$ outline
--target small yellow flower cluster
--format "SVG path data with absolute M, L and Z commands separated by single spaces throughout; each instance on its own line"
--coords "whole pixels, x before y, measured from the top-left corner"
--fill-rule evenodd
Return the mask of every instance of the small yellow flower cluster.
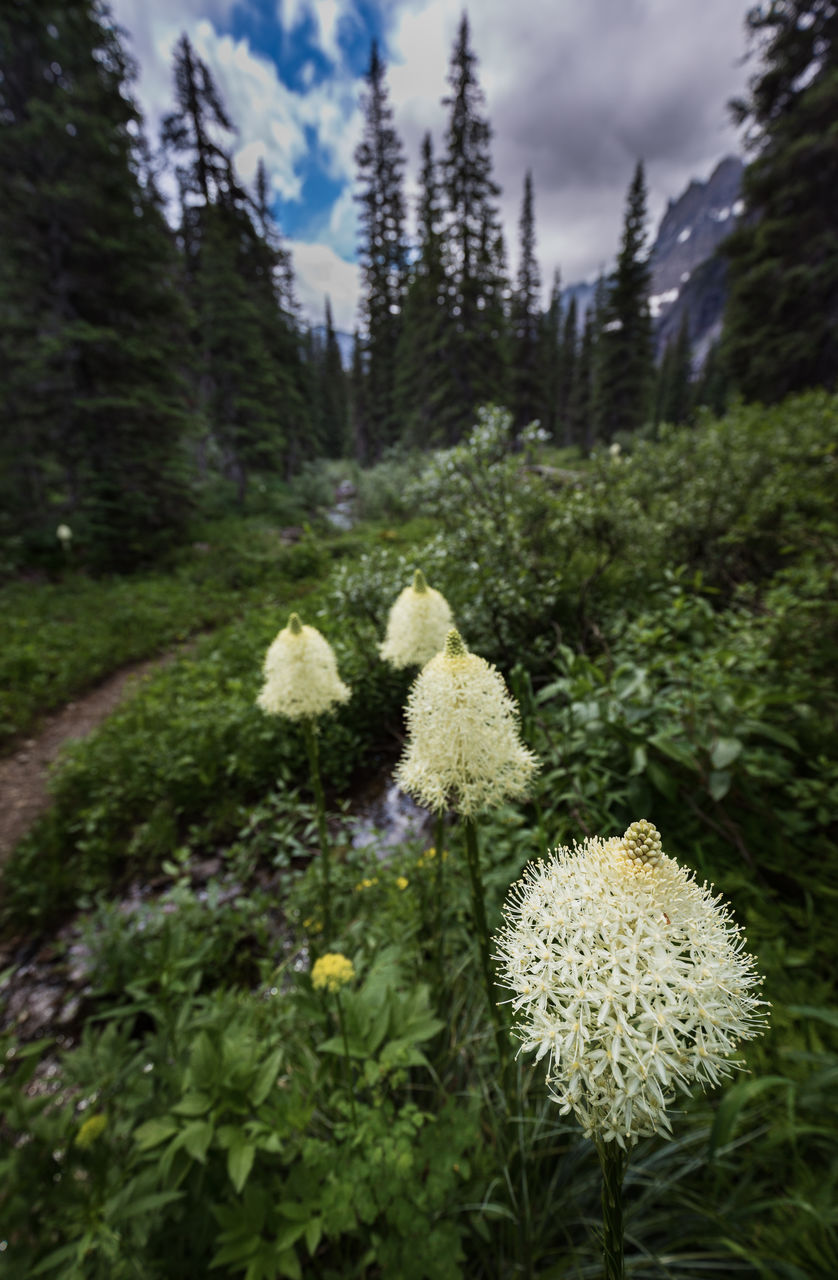
M 449 631 L 444 650 L 427 663 L 412 686 L 406 708 L 408 743 L 394 775 L 398 785 L 424 806 L 438 812 L 452 804 L 465 818 L 501 804 L 507 797 L 523 797 L 538 766 L 537 758 L 523 746 L 518 735 L 517 708 L 497 670 L 482 658 L 467 651 L 457 630 Z
M 435 865 L 437 854 L 436 848 L 432 846 L 420 854 L 417 859 L 417 868 L 423 868 L 430 865 Z M 442 862 L 446 861 L 449 855 L 447 850 L 443 850 L 442 855 Z
M 396 885 L 399 890 L 403 891 L 407 888 L 409 883 L 408 879 L 405 876 L 401 875 L 396 878 Z
M 303 927 L 310 933 L 315 933 L 322 932 L 323 927 L 322 921 L 315 917 L 309 917 L 303 920 Z
M 107 1125 L 107 1117 L 102 1113 L 92 1115 L 84 1121 L 74 1139 L 75 1145 L 83 1149 L 89 1148 L 101 1136 Z
M 443 595 L 428 586 L 421 570 L 416 570 L 412 585 L 402 591 L 390 610 L 385 640 L 379 647 L 381 658 L 395 668 L 402 668 L 414 665 L 422 666 L 443 649 L 447 634 L 453 625 L 451 610 Z
M 264 663 L 264 683 L 256 702 L 267 714 L 282 715 L 293 720 L 317 717 L 349 699 L 351 691 L 339 678 L 334 652 L 325 637 L 315 628 L 302 624 L 297 613 L 292 613 L 287 627 L 281 630 L 267 651 Z
M 371 878 L 365 878 L 359 882 L 354 887 L 354 892 L 360 892 L 372 888 L 379 883 L 378 877 L 373 877 Z
M 341 953 L 327 953 L 318 959 L 312 967 L 311 976 L 312 984 L 315 989 L 324 989 L 331 993 L 337 992 L 344 985 L 352 980 L 355 975 L 354 965 L 350 959 Z

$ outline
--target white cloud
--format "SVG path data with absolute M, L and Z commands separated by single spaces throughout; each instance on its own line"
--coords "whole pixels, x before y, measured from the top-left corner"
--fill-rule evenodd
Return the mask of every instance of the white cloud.
M 286 245 L 291 251 L 299 300 L 308 318 L 318 324 L 324 321 L 326 295 L 330 297 L 335 328 L 350 334 L 356 326 L 359 291 L 359 270 L 356 264 L 347 262 L 326 244 L 295 241 L 290 241 Z

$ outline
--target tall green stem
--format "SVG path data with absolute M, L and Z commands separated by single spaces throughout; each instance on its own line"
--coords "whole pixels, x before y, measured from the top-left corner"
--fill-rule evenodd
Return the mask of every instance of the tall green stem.
M 315 799 L 322 868 L 322 890 L 323 936 L 324 942 L 327 946 L 331 935 L 330 883 L 330 848 L 326 820 L 325 802 L 319 767 L 319 756 L 315 720 L 308 717 L 304 722 L 304 732 L 309 759 L 311 778 Z
M 343 1043 L 345 1060 L 347 1086 L 349 1091 L 353 1123 L 357 1129 L 357 1120 L 352 1079 L 352 1070 L 347 1037 L 339 991 L 335 991 L 335 996 L 339 1027 Z
M 506 1030 L 497 1004 L 490 959 L 489 935 L 486 920 L 482 877 L 480 865 L 476 823 L 470 818 L 464 818 L 467 859 L 471 883 L 472 903 L 485 988 L 495 1034 L 504 1090 L 508 1100 L 508 1070 L 509 1060 Z
M 437 816 L 435 825 L 436 883 L 436 920 L 437 962 L 440 993 L 444 990 L 444 945 L 443 922 L 443 863 L 445 823 L 445 814 L 443 810 Z
M 624 1236 L 622 1186 L 629 1158 L 628 1153 L 615 1142 L 602 1142 L 597 1144 L 602 1174 L 603 1254 L 605 1280 L 624 1280 Z

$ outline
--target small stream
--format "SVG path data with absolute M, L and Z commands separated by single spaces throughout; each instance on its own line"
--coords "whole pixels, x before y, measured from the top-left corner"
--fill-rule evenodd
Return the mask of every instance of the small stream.
M 61 1047 L 74 1042 L 90 1007 L 92 971 L 91 958 L 77 916 L 64 923 L 50 939 L 33 942 L 16 941 L 0 949 L 0 1031 L 14 1030 L 21 1042 L 47 1036 L 55 1036 Z M 384 861 L 395 848 L 406 842 L 432 839 L 433 817 L 399 790 L 388 775 L 363 790 L 344 821 L 344 832 L 356 850 L 375 845 L 377 856 Z M 247 888 L 231 876 L 225 879 L 222 856 L 197 858 L 187 868 L 197 900 L 207 901 L 209 882 L 221 880 L 219 906 L 247 892 Z M 172 887 L 173 877 L 153 874 L 145 881 L 133 883 L 116 903 L 119 911 L 127 917 L 143 913 Z M 254 877 L 260 888 L 281 894 L 281 881 L 279 873 L 259 870 Z M 288 953 L 291 942 L 280 921 L 277 926 L 277 948 Z

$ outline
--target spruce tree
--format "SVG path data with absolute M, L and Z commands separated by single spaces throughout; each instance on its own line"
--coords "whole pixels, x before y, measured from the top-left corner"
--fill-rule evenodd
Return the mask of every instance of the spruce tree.
M 600 438 L 608 442 L 618 432 L 635 430 L 647 417 L 654 375 L 652 327 L 648 303 L 651 279 L 646 242 L 647 230 L 647 201 L 643 164 L 638 162 L 629 189 L 620 250 L 615 271 L 611 277 L 597 357 L 597 427 Z
M 667 343 L 657 374 L 654 401 L 653 421 L 656 427 L 661 421 L 681 425 L 689 420 L 693 408 L 692 365 L 688 315 L 685 311 L 675 339 Z
M 564 372 L 560 272 L 556 270 L 553 277 L 549 304 L 547 309 L 540 318 L 538 337 L 538 362 L 539 378 L 542 391 L 542 425 L 553 439 L 557 439 L 560 416 L 560 405 Z
M 595 383 L 595 365 L 598 319 L 596 307 L 589 307 L 586 313 L 582 335 L 574 362 L 567 407 L 567 416 L 570 427 L 568 443 L 578 444 L 585 453 L 590 453 L 595 441 L 594 389 Z
M 449 308 L 454 321 L 450 359 L 456 380 L 455 408 L 459 433 L 469 428 L 477 405 L 503 394 L 507 380 L 506 289 L 503 247 L 496 202 L 500 190 L 492 178 L 491 127 L 483 112 L 484 97 L 477 78 L 475 54 L 471 51 L 468 21 L 464 13 L 458 30 L 449 73 L 450 94 L 442 100 L 449 113 L 443 169 L 443 181 L 447 207 L 445 225 L 446 267 L 449 285 Z
M 188 509 L 181 446 L 189 421 L 182 367 L 186 320 L 176 257 L 153 185 L 144 175 L 141 119 L 128 91 L 132 72 L 116 33 L 91 0 L 28 0 L 7 5 L 0 15 L 0 157 L 5 177 L 0 212 L 0 407 L 4 423 L 3 504 L 25 540 L 50 538 L 59 519 L 72 527 L 79 552 L 97 568 L 122 570 L 149 559 L 180 534 Z
M 363 137 L 354 154 L 358 168 L 361 239 L 359 258 L 363 287 L 362 303 L 366 416 L 363 462 L 373 461 L 400 433 L 395 404 L 396 352 L 401 329 L 407 261 L 403 183 L 404 156 L 395 128 L 385 80 L 385 65 L 373 40 L 363 103 L 365 119 Z
M 573 390 L 576 377 L 579 343 L 576 296 L 571 296 L 563 321 L 561 344 L 560 373 L 558 393 L 558 435 L 564 445 L 580 443 L 584 422 L 579 419 L 577 407 L 573 402 Z
M 449 445 L 454 443 L 459 423 L 455 413 L 455 390 L 451 348 L 452 319 L 449 313 L 443 244 L 441 195 L 431 136 L 426 132 L 422 143 L 419 199 L 417 207 L 417 250 L 406 290 L 402 326 L 397 352 L 396 406 L 403 437 L 409 444 L 420 447 Z
M 791 392 L 818 385 L 834 388 L 838 385 L 838 225 L 835 212 L 838 189 L 838 8 L 832 0 L 792 0 L 751 8 L 746 21 L 751 34 L 760 46 L 763 68 L 751 81 L 749 98 L 732 105 L 738 122 L 749 122 L 753 159 L 745 171 L 742 189 L 747 212 L 724 249 L 729 262 L 729 294 L 723 337 L 725 357 L 734 382 L 747 398 L 775 401 Z
M 349 423 L 347 380 L 335 331 L 330 300 L 327 296 L 325 303 L 325 332 L 320 370 L 321 399 L 320 450 L 325 456 L 333 458 L 341 457 L 347 452 Z
M 518 430 L 533 420 L 544 418 L 544 389 L 542 357 L 542 323 L 540 299 L 541 284 L 539 270 L 535 254 L 535 227 L 532 176 L 529 170 L 525 176 L 523 197 L 519 228 L 519 260 L 516 289 L 513 295 L 511 313 L 512 355 L 512 409 L 515 426 Z

